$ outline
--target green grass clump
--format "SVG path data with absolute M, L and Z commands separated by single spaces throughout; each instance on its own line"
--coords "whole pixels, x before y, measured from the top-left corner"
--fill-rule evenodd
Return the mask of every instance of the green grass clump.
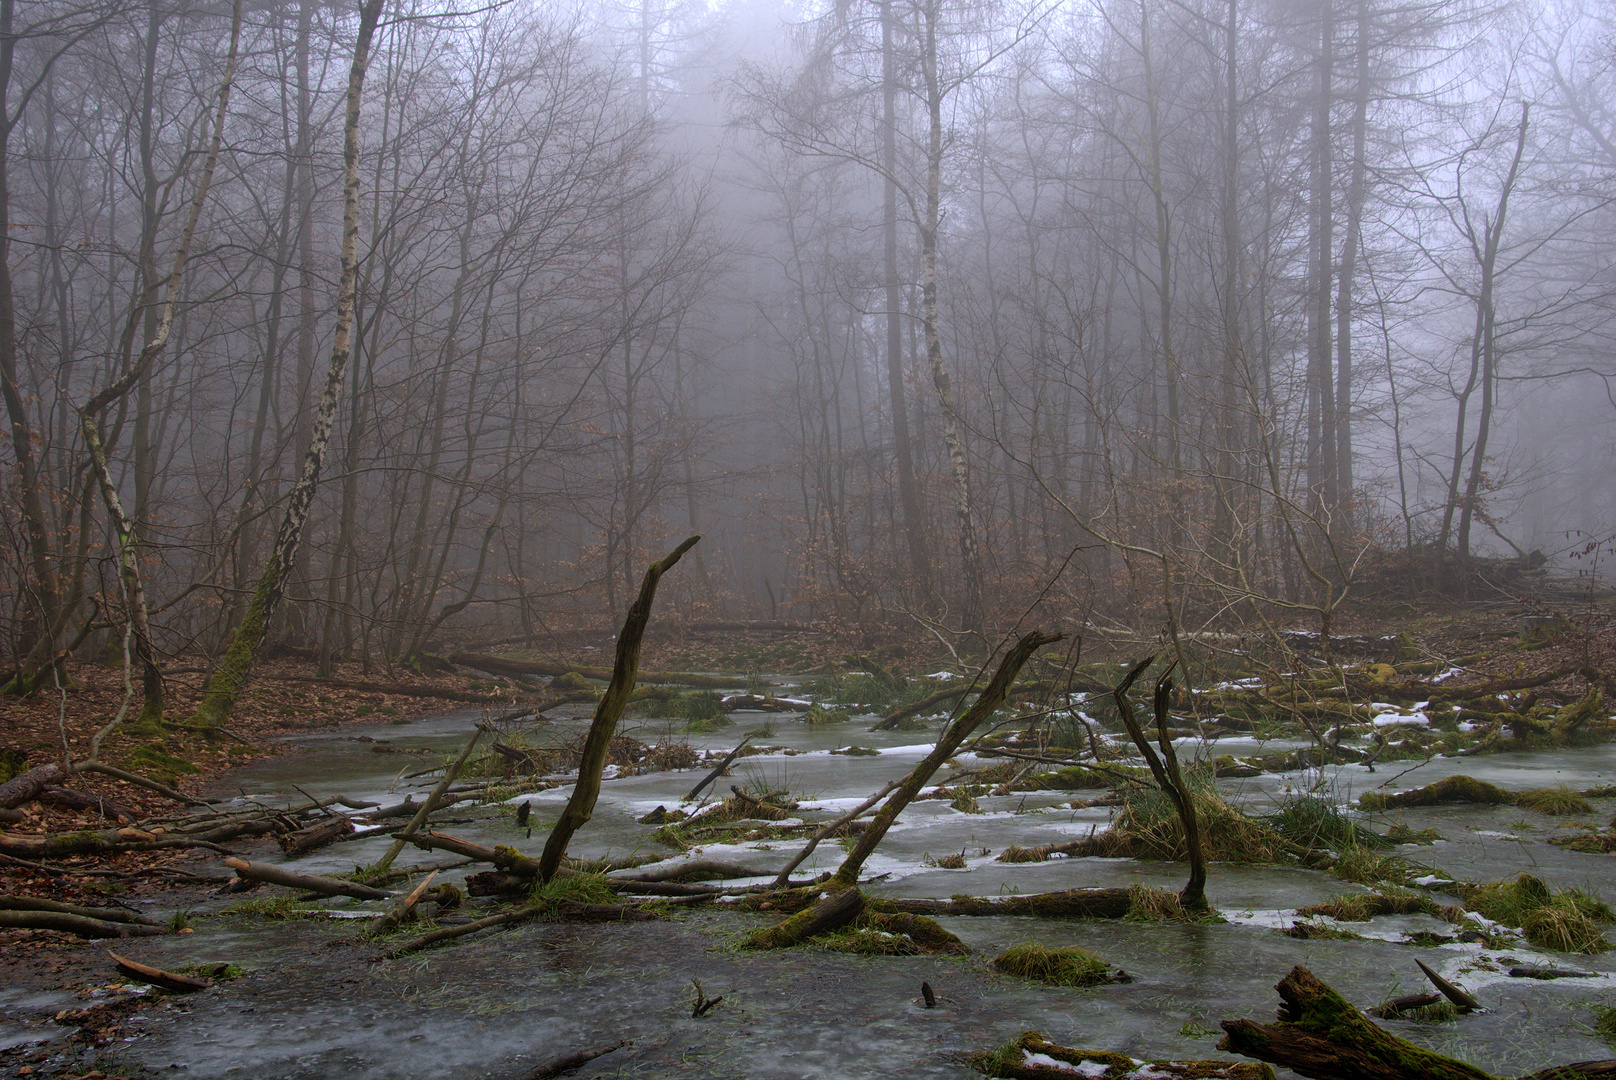
M 1281 861 L 1289 851 L 1288 841 L 1270 826 L 1249 816 L 1226 801 L 1215 789 L 1211 770 L 1203 766 L 1185 770 L 1185 779 L 1197 816 L 1204 857 L 1209 861 L 1239 863 L 1271 863 Z M 1171 800 L 1157 787 L 1130 787 L 1123 792 L 1123 808 L 1112 829 L 1128 842 L 1132 850 L 1121 854 L 1183 862 L 1188 857 L 1181 820 Z
M 1594 1027 L 1595 1033 L 1608 1040 L 1616 1043 L 1616 1007 L 1595 1006 L 1596 1017 Z
M 1596 898 L 1575 889 L 1556 893 L 1542 880 L 1532 875 L 1522 874 L 1513 881 L 1484 885 L 1470 892 L 1465 901 L 1471 908 L 1489 919 L 1507 926 L 1521 929 L 1530 943 L 1556 951 L 1582 953 L 1600 953 L 1612 948 L 1600 925 L 1616 919 L 1609 907 Z
M 838 709 L 827 709 L 823 706 L 816 703 L 809 708 L 802 716 L 805 723 L 810 726 L 821 726 L 846 723 L 852 718 L 846 711 Z
M 1396 1018 L 1422 1024 L 1436 1024 L 1454 1022 L 1464 1015 L 1456 1005 L 1448 1001 L 1441 1001 L 1435 1003 L 1404 1010 L 1397 1014 Z
M 1360 848 L 1352 848 L 1342 853 L 1330 869 L 1330 874 L 1338 879 L 1364 885 L 1375 885 L 1384 883 L 1405 884 L 1410 876 L 1410 869 L 1402 859 L 1394 855 L 1385 856 Z
M 1535 789 L 1519 793 L 1516 799 L 1516 805 L 1546 814 L 1558 816 L 1593 813 L 1593 806 L 1585 798 L 1565 787 Z
M 281 920 L 288 919 L 311 919 L 328 917 L 324 910 L 304 907 L 291 895 L 272 898 L 257 898 L 240 901 L 224 909 L 219 914 L 234 916 L 247 916 Z
M 1427 846 L 1446 839 L 1434 828 L 1426 828 L 1416 832 L 1403 823 L 1395 823 L 1389 826 L 1385 838 L 1394 845 L 1413 844 Z
M 1179 894 L 1166 889 L 1140 885 L 1134 885 L 1129 888 L 1129 907 L 1124 917 L 1125 921 L 1142 922 L 1198 922 L 1203 920 L 1184 908 Z
M 1303 940 L 1364 940 L 1363 936 L 1353 931 L 1320 923 L 1304 921 L 1296 921 L 1288 928 L 1278 931 L 1285 936 Z
M 1384 849 L 1394 846 L 1391 840 L 1350 820 L 1340 809 L 1327 799 L 1302 794 L 1283 803 L 1278 811 L 1262 820 L 1286 839 L 1309 851 L 1328 849 L 1339 851 L 1351 848 Z
M 532 892 L 532 898 L 536 903 L 556 909 L 564 902 L 587 904 L 616 903 L 616 896 L 607 886 L 604 874 L 579 874 L 560 874 L 541 884 L 536 884 Z
M 1102 959 L 1079 947 L 1069 946 L 1050 950 L 1036 942 L 1013 947 L 1002 954 L 992 963 L 995 968 L 1004 973 L 1052 985 L 1071 987 L 1086 987 L 1127 980 L 1126 976 L 1112 970 Z
M 1408 890 L 1386 890 L 1380 892 L 1344 895 L 1326 902 L 1299 908 L 1298 914 L 1304 916 L 1322 915 L 1343 921 L 1365 921 L 1381 915 L 1438 914 L 1439 906 L 1428 897 Z

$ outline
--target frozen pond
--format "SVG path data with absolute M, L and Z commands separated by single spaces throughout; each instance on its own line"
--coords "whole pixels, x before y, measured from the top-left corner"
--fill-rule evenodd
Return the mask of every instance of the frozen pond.
M 1034 1029 L 1060 1043 L 1151 1057 L 1213 1056 L 1220 1018 L 1272 1019 L 1278 998 L 1271 988 L 1294 964 L 1305 964 L 1360 1006 L 1427 989 L 1413 961 L 1419 958 L 1479 996 L 1487 1011 L 1437 1026 L 1386 1020 L 1396 1033 L 1504 1076 L 1616 1052 L 1592 1032 L 1592 1004 L 1616 1005 L 1616 961 L 1542 953 L 1523 943 L 1502 950 L 1464 943 L 1412 948 L 1405 933 L 1454 931 L 1430 916 L 1387 917 L 1348 926 L 1369 940 L 1297 940 L 1279 934 L 1300 906 L 1362 889 L 1309 869 L 1212 865 L 1207 894 L 1228 921 L 1215 925 L 945 917 L 943 923 L 973 948 L 973 957 L 859 957 L 803 950 L 757 955 L 733 951 L 734 935 L 764 919 L 705 906 L 663 922 L 601 926 L 537 923 L 391 962 L 376 962 L 376 946 L 354 942 L 351 922 L 201 918 L 193 935 L 130 942 L 130 953 L 157 964 L 229 958 L 255 973 L 140 1020 L 142 1035 L 116 1051 L 121 1067 L 192 1077 L 522 1077 L 551 1057 L 628 1038 L 633 1044 L 583 1067 L 575 1076 L 966 1077 L 962 1056 Z M 944 799 L 913 803 L 865 867 L 871 895 L 944 897 L 1137 884 L 1180 887 L 1183 865 L 1094 857 L 1008 865 L 993 860 L 1005 847 L 1060 843 L 1106 827 L 1113 810 L 1066 805 L 1101 792 L 1043 791 L 977 799 L 982 813 L 962 813 Z M 737 714 L 732 728 L 687 737 L 671 721 L 627 721 L 621 730 L 649 744 L 668 738 L 722 753 L 753 727 L 773 729 L 752 741 L 782 750 L 741 760 L 718 785 L 789 790 L 806 817 L 829 820 L 904 773 L 929 749 L 927 732 L 870 732 L 871 717 L 812 729 L 789 715 Z M 1612 857 L 1576 853 L 1546 842 L 1578 821 L 1605 823 L 1616 800 L 1600 799 L 1592 816 L 1558 819 L 1515 807 L 1441 807 L 1368 815 L 1365 824 L 1438 830 L 1443 841 L 1397 852 L 1443 877 L 1492 882 L 1525 871 L 1616 899 Z M 296 790 L 391 803 L 434 782 L 398 778 L 437 763 L 460 747 L 480 713 L 298 739 L 306 751 L 261 761 L 229 774 L 224 791 L 300 799 Z M 1226 796 L 1260 814 L 1304 786 L 1343 804 L 1371 786 L 1403 791 L 1460 772 L 1510 788 L 1616 785 L 1616 747 L 1434 761 L 1400 775 L 1410 762 L 1220 781 Z M 575 838 L 570 853 L 582 858 L 668 852 L 637 819 L 661 804 L 672 810 L 709 766 L 607 780 L 593 819 Z M 994 973 L 987 963 L 1008 945 L 1034 940 L 1049 946 L 1080 944 L 1134 975 L 1135 983 L 1081 991 L 1045 988 Z M 451 810 L 442 832 L 535 853 L 571 788 L 513 799 L 532 802 L 532 840 L 515 826 L 514 808 Z M 391 842 L 381 830 L 295 861 L 302 872 L 344 872 L 377 859 Z M 689 852 L 777 871 L 802 842 L 794 839 L 709 847 Z M 1598 977 L 1542 981 L 1507 977 L 1508 968 L 1540 964 L 1594 971 Z M 691 979 L 725 1002 L 701 1020 L 690 1019 Z M 581 716 L 534 731 L 534 741 L 562 742 L 588 722 Z M 827 840 L 803 869 L 833 870 L 844 850 Z M 946 1001 L 933 1012 L 915 1003 L 923 979 Z M 1255 753 L 1250 739 L 1216 743 L 1212 753 Z M 964 852 L 965 869 L 937 869 L 931 861 Z M 378 753 L 373 740 L 438 756 Z M 880 751 L 871 757 L 831 754 L 850 743 Z M 400 862 L 446 860 L 408 848 Z M 272 848 L 255 848 L 253 859 L 279 860 Z M 0 1011 L 27 1011 L 0 997 Z

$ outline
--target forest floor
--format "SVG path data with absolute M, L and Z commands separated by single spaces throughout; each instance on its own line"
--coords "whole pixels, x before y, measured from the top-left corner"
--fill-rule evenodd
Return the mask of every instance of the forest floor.
M 187 792 L 218 791 L 221 780 L 248 763 L 299 751 L 298 740 L 357 724 L 397 723 L 458 711 L 504 712 L 528 688 L 477 671 L 417 673 L 340 665 L 330 679 L 316 679 L 311 662 L 283 657 L 265 661 L 232 721 L 228 738 L 212 742 L 180 729 L 157 757 L 140 755 L 151 738 L 120 729 L 107 740 L 102 759 L 173 783 Z M 9 929 L 0 939 L 0 1018 L 71 995 L 78 1004 L 59 1009 L 55 1022 L 75 1032 L 46 1051 L 29 1039 L 0 1037 L 0 1074 L 97 1078 L 156 1075 L 106 1056 L 106 1051 L 142 1032 L 147 1012 L 190 1008 L 183 999 L 136 993 L 123 981 L 109 979 L 105 947 L 51 931 Z M 1344 614 L 1338 632 L 1411 637 L 1422 657 L 1442 663 L 1462 659 L 1469 676 L 1503 678 L 1560 670 L 1584 685 L 1616 675 L 1616 638 L 1608 600 L 1572 604 L 1361 605 Z M 31 862 L 0 857 L 0 893 L 100 906 L 206 912 L 224 908 L 215 856 L 193 852 L 161 851 Z M 915 675 L 933 669 L 947 659 L 925 642 L 849 643 L 826 635 L 781 632 L 674 635 L 665 631 L 648 639 L 641 670 L 825 674 L 877 663 Z M 736 956 L 712 954 L 715 929 L 709 925 L 680 920 L 671 931 L 543 925 L 517 932 L 554 958 L 567 955 L 562 971 L 641 956 L 656 994 L 679 996 L 678 983 L 693 970 L 712 980 L 735 980 Z M 64 740 L 76 758 L 124 701 L 121 671 L 111 667 L 80 662 L 67 692 L 0 703 L 0 748 L 6 775 L 59 757 Z M 339 925 L 292 921 L 273 934 L 280 969 L 321 988 L 306 995 L 328 1007 L 351 1007 L 353 989 L 370 981 L 366 965 L 356 964 L 358 940 Z M 818 954 L 811 962 L 761 961 L 768 990 L 834 1027 L 838 987 L 850 976 L 869 980 L 868 970 L 843 970 L 849 959 Z M 957 1000 L 955 1015 L 983 1044 L 1005 1034 L 1007 1018 L 977 1000 L 994 990 L 994 980 L 934 958 L 917 959 Z M 79 776 L 73 787 L 115 800 L 139 817 L 172 809 L 162 797 L 105 776 Z M 106 824 L 87 814 L 34 804 L 21 807 L 26 821 L 7 828 L 15 835 L 57 834 Z M 167 680 L 170 717 L 184 718 L 199 696 L 204 670 L 178 662 Z M 656 1044 L 651 1075 L 728 1075 L 722 1070 L 683 1066 L 677 1033 Z M 609 666 L 611 639 L 604 633 L 596 645 L 582 638 L 563 651 L 539 650 L 548 657 L 587 666 Z M 1113 640 L 1085 650 L 1085 659 L 1132 659 L 1145 645 Z M 1531 643 L 1522 640 L 1522 618 L 1562 617 L 1559 630 Z M 507 946 L 485 944 L 446 964 L 504 963 Z M 183 953 L 170 937 L 139 946 L 149 961 Z M 881 976 L 860 992 L 897 995 L 900 985 Z M 541 1047 L 507 1060 L 523 1068 L 551 1056 Z M 762 1000 L 738 1004 L 757 1026 Z M 431 996 L 432 988 L 392 986 L 388 992 Z M 247 994 L 277 994 L 258 977 Z M 944 1057 L 933 1063 L 945 1075 L 952 1068 Z M 228 1019 L 211 1005 L 211 1023 Z M 501 1010 L 484 1002 L 471 1013 Z M 480 1075 L 516 1075 L 497 1067 Z M 918 984 L 906 967 L 902 985 Z M 1251 973 L 1261 982 L 1281 972 Z

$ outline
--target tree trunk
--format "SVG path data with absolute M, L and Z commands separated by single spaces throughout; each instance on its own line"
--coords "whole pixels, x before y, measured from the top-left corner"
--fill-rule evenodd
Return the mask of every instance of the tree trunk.
M 309 450 L 299 478 L 290 495 L 284 517 L 246 615 L 234 633 L 226 653 L 208 679 L 203 698 L 191 722 L 219 728 L 227 722 L 251 672 L 259 645 L 283 596 L 319 481 L 323 460 L 341 393 L 345 367 L 349 359 L 357 277 L 357 242 L 359 222 L 359 121 L 364 79 L 382 0 L 364 0 L 349 78 L 344 129 L 344 217 L 336 325 L 333 348 Z
M 538 875 L 540 881 L 548 881 L 558 871 L 572 835 L 589 820 L 600 791 L 601 778 L 617 723 L 633 691 L 644 634 L 659 581 L 701 537 L 691 536 L 647 570 L 638 596 L 628 613 L 619 635 L 612 680 L 599 702 L 580 756 L 578 779 L 565 809 L 549 836 L 539 862 Z

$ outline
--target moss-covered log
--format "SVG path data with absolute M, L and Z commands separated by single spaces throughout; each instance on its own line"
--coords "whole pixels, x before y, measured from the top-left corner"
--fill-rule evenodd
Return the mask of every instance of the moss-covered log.
M 1375 791 L 1363 793 L 1359 799 L 1359 808 L 1366 810 L 1376 810 L 1456 804 L 1502 805 L 1514 803 L 1516 797 L 1511 793 L 1490 783 L 1480 781 L 1466 775 L 1456 775 L 1432 784 L 1404 792 L 1390 793 Z
M 1070 1080 L 1075 1076 L 1091 1077 L 1097 1080 L 1145 1080 L 1149 1078 L 1179 1078 L 1183 1080 L 1275 1080 L 1275 1073 L 1268 1065 L 1212 1060 L 1165 1061 L 1160 1060 L 1142 1061 L 1120 1053 L 1074 1049 L 1049 1042 L 1038 1033 L 1029 1031 L 1004 1046 L 974 1056 L 971 1063 L 979 1071 L 991 1077 L 1001 1077 L 1013 1080 Z
M 1132 890 L 1124 888 L 1091 888 L 1036 894 L 987 897 L 956 896 L 950 899 L 870 899 L 869 904 L 875 910 L 904 912 L 929 916 L 944 915 L 993 916 L 1015 915 L 1059 919 L 1122 918 L 1128 914 L 1133 898 Z
M 742 943 L 743 948 L 760 949 L 786 948 L 798 945 L 815 936 L 839 929 L 853 922 L 864 909 L 865 899 L 857 888 L 844 888 L 824 894 L 820 899 L 775 925 L 753 932 Z
M 1277 1023 L 1266 1025 L 1248 1019 L 1222 1021 L 1226 1034 L 1217 1048 L 1285 1067 L 1313 1080 L 1495 1080 L 1484 1072 L 1464 1062 L 1427 1051 L 1380 1028 L 1305 967 L 1297 966 L 1276 986 L 1282 1000 Z

